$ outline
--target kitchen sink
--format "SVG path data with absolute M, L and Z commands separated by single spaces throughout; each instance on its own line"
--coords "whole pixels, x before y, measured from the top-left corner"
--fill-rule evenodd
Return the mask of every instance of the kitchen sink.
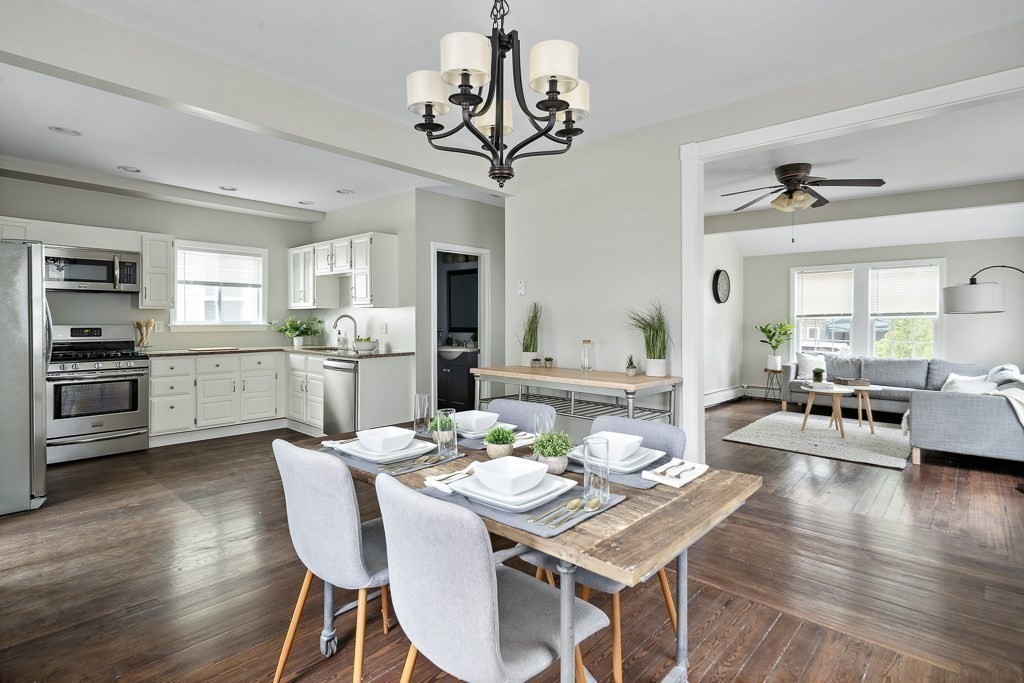
M 438 346 L 438 352 L 441 357 L 447 360 L 454 360 L 464 353 L 479 353 L 479 347 L 442 346 Z

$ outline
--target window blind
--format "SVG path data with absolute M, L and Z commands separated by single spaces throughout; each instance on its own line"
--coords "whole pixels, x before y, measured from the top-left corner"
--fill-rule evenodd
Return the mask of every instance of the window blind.
M 827 271 L 802 271 L 795 274 L 794 284 L 795 290 L 795 313 L 797 317 L 827 318 L 838 317 L 849 317 L 853 315 L 853 269 Z
M 884 317 L 937 316 L 939 295 L 939 265 L 930 265 L 895 267 L 873 267 L 870 272 L 870 315 Z
M 212 286 L 261 288 L 263 275 L 262 255 L 252 253 L 223 251 L 193 247 L 178 247 L 177 252 L 177 280 L 179 284 Z

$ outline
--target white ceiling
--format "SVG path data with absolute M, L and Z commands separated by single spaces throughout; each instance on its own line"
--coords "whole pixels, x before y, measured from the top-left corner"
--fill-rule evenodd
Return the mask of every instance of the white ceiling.
M 1024 203 L 1020 204 L 982 207 L 816 223 L 802 223 L 798 220 L 795 228 L 785 227 L 759 229 L 709 235 L 708 239 L 733 239 L 744 256 L 757 256 L 790 253 L 799 253 L 979 240 L 1024 236 Z
M 506 29 L 518 28 L 525 48 L 544 39 L 563 38 L 580 46 L 580 75 L 592 84 L 593 116 L 586 120 L 580 144 L 617 132 L 634 129 L 905 55 L 1024 19 L 1024 4 L 1018 0 L 928 0 L 922 3 L 869 0 L 809 4 L 803 0 L 719 0 L 699 3 L 670 0 L 624 4 L 619 0 L 511 0 Z M 417 121 L 405 108 L 405 75 L 413 70 L 438 68 L 440 36 L 453 31 L 490 32 L 489 3 L 485 0 L 436 0 L 432 2 L 340 2 L 336 0 L 198 0 L 171 2 L 164 0 L 65 0 L 68 4 L 296 84 L 381 115 L 412 124 Z
M 968 108 L 910 122 L 798 145 L 765 151 L 708 164 L 705 168 L 705 213 L 709 215 L 726 214 L 765 192 L 754 192 L 722 198 L 721 194 L 751 188 L 775 185 L 774 168 L 785 163 L 804 162 L 813 163 L 812 175 L 833 178 L 883 178 L 887 183 L 881 188 L 834 187 L 820 188 L 819 192 L 833 202 L 852 199 L 1024 178 L 1024 96 Z M 800 212 L 797 222 L 813 220 L 811 214 L 830 210 L 827 206 Z M 769 209 L 770 196 L 744 211 Z

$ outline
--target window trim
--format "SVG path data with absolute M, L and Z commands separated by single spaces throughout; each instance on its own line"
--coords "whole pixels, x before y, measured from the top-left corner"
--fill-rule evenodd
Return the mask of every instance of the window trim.
M 178 249 L 194 249 L 260 256 L 262 265 L 262 279 L 260 303 L 260 321 L 248 323 L 232 322 L 213 322 L 209 323 L 193 322 L 176 322 L 177 309 L 170 309 L 168 328 L 172 332 L 245 332 L 266 331 L 271 329 L 268 318 L 269 250 L 265 248 L 239 245 L 193 241 L 175 240 L 173 258 L 176 267 Z M 174 290 L 177 295 L 178 275 L 175 268 Z
M 875 268 L 904 267 L 931 265 L 938 266 L 938 287 L 941 291 L 946 281 L 946 259 L 942 257 L 917 259 L 905 259 L 886 261 L 834 263 L 815 265 L 791 266 L 789 277 L 789 320 L 796 325 L 796 291 L 795 282 L 797 273 L 806 272 L 818 272 L 848 269 L 853 270 L 854 310 L 851 320 L 851 345 L 850 352 L 851 356 L 873 357 L 873 318 L 870 314 L 870 271 Z M 934 319 L 933 356 L 939 358 L 944 357 L 945 319 L 940 302 L 938 315 Z M 789 362 L 795 362 L 799 344 L 790 342 L 789 347 Z

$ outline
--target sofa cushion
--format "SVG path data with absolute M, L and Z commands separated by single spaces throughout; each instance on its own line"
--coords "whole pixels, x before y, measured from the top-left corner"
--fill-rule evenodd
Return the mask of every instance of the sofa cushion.
M 833 380 L 837 378 L 857 378 L 861 377 L 861 358 L 857 357 L 843 356 L 832 354 L 825 355 L 825 365 L 827 377 Z
M 985 394 L 995 390 L 998 386 L 996 382 L 988 382 L 985 375 L 971 376 L 965 376 L 954 373 L 950 373 L 946 381 L 941 389 L 942 392 L 949 392 L 979 394 Z
M 861 376 L 875 385 L 919 389 L 924 389 L 927 382 L 929 361 L 922 359 L 863 358 Z
M 825 378 L 827 379 L 832 376 L 827 372 L 826 361 L 825 355 L 803 353 L 798 351 L 796 354 L 797 362 L 797 377 L 804 379 L 811 379 L 813 374 L 813 370 L 817 368 L 826 369 L 826 373 Z
M 932 359 L 928 364 L 927 383 L 926 388 L 933 391 L 940 391 L 945 383 L 950 373 L 969 376 L 987 375 L 990 368 L 982 364 L 952 361 L 940 359 Z
M 911 394 L 918 390 L 901 387 L 880 386 L 876 389 L 872 389 L 869 394 L 872 401 L 879 400 L 904 401 L 909 403 Z

